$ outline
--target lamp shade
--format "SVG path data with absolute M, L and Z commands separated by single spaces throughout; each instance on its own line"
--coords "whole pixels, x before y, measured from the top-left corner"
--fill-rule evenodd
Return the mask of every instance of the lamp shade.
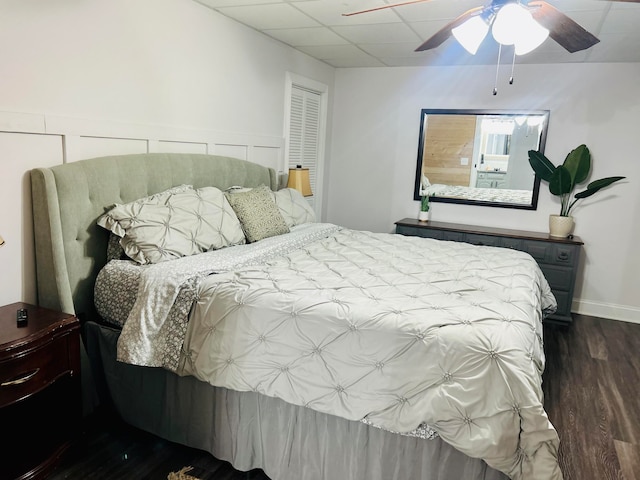
M 489 30 L 489 24 L 479 14 L 470 18 L 460 25 L 452 29 L 452 34 L 456 39 L 470 54 L 475 55 L 486 36 Z
M 292 188 L 297 190 L 305 197 L 313 195 L 310 184 L 309 169 L 299 167 L 294 169 L 289 169 L 287 188 Z

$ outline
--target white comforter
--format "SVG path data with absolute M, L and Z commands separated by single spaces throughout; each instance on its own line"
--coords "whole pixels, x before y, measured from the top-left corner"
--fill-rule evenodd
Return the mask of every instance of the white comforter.
M 541 323 L 543 312 L 555 309 L 555 300 L 535 261 L 525 253 L 505 249 L 341 229 L 285 253 L 270 256 L 264 263 L 250 263 L 237 269 L 201 279 L 182 351 L 179 373 L 193 375 L 214 385 L 242 391 L 254 391 L 348 419 L 367 421 L 393 431 L 410 431 L 425 423 L 433 427 L 443 439 L 470 456 L 484 458 L 488 464 L 517 479 L 562 479 L 557 463 L 558 438 L 542 407 L 541 377 L 544 366 Z M 124 329 L 133 330 L 137 319 L 130 317 Z

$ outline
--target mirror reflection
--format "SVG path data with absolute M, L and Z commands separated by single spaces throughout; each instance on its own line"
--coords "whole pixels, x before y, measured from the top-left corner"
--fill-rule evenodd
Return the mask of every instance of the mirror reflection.
M 424 193 L 430 195 L 433 201 L 528 209 L 536 209 L 539 182 L 528 162 L 528 150 L 544 150 L 549 111 L 434 110 L 423 109 L 421 114 L 420 132 L 414 196 L 417 201 Z

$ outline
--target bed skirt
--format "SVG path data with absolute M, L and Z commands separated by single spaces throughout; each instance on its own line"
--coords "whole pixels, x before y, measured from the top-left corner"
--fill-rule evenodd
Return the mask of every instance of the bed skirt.
M 168 440 L 207 451 L 219 459 L 229 461 L 236 469 L 244 471 L 260 468 L 273 480 L 505 480 L 506 476 L 487 466 L 483 460 L 469 457 L 439 439 L 428 440 L 398 435 L 361 423 L 322 413 L 252 392 L 239 392 L 211 386 L 192 377 L 180 377 L 164 369 L 134 366 L 114 361 L 119 330 L 88 322 L 83 325 L 87 348 L 100 397 L 111 402 L 125 422 Z

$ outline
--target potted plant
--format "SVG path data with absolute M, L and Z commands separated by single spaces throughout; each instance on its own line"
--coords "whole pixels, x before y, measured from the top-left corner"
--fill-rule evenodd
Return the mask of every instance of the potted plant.
M 418 220 L 424 222 L 428 221 L 429 217 L 429 208 L 430 210 L 429 197 L 428 192 L 424 192 L 424 193 L 421 197 L 421 201 L 420 210 L 418 218 Z
M 584 144 L 579 146 L 568 154 L 563 164 L 556 167 L 551 161 L 540 152 L 532 150 L 528 152 L 529 162 L 535 173 L 543 180 L 549 183 L 549 189 L 552 194 L 560 197 L 561 203 L 560 215 L 550 215 L 549 223 L 550 229 L 550 236 L 557 237 L 567 237 L 574 226 L 574 220 L 570 213 L 577 201 L 591 196 L 603 188 L 627 177 L 618 176 L 603 178 L 592 182 L 587 185 L 586 189 L 575 194 L 572 200 L 572 194 L 577 184 L 582 183 L 586 180 L 591 169 L 591 156 L 588 148 Z

